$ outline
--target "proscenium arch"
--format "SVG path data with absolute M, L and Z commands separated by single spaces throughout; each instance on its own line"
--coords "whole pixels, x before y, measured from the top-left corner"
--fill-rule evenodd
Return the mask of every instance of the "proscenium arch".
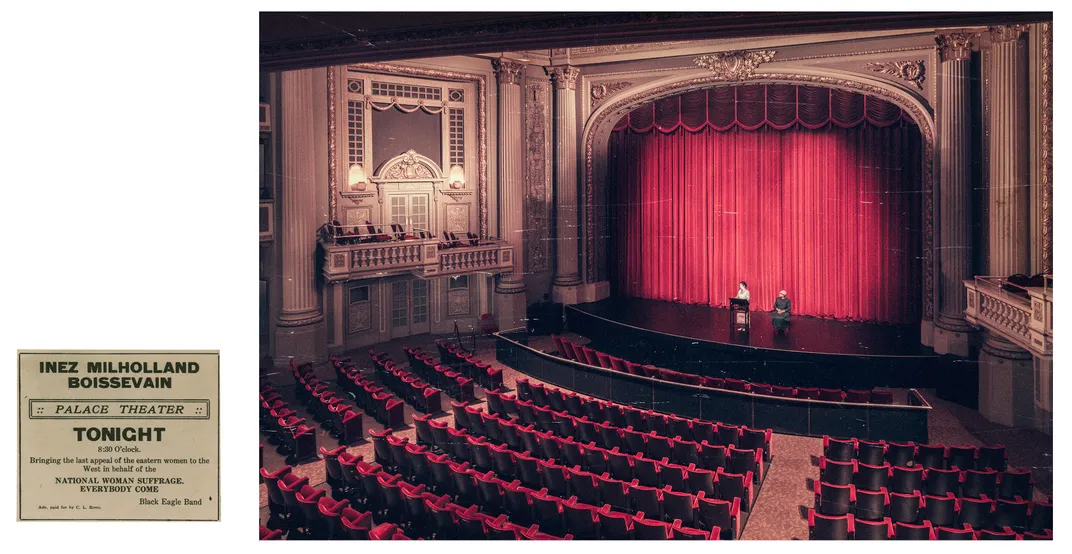
M 850 73 L 809 67 L 805 68 L 781 68 L 758 72 L 741 79 L 727 80 L 706 70 L 691 71 L 623 90 L 607 99 L 588 119 L 581 136 L 584 162 L 583 174 L 585 197 L 585 254 L 586 282 L 595 282 L 596 246 L 594 207 L 595 189 L 605 190 L 607 186 L 607 155 L 595 158 L 596 146 L 606 153 L 613 128 L 620 118 L 642 104 L 694 90 L 723 86 L 755 84 L 786 84 L 819 86 L 849 91 L 882 98 L 897 105 L 907 112 L 917 125 L 923 138 L 922 166 L 923 194 L 923 319 L 929 321 L 934 319 L 934 198 L 935 166 L 933 162 L 936 128 L 933 110 L 916 94 L 893 84 Z

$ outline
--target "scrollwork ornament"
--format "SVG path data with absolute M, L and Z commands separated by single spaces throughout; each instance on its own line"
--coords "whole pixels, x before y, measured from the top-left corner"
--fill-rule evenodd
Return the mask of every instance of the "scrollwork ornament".
M 881 62 L 871 62 L 864 65 L 869 70 L 892 76 L 914 84 L 918 90 L 923 90 L 923 85 L 925 78 L 925 69 L 924 60 L 907 60 L 903 61 Z
M 632 85 L 632 83 L 627 81 L 616 81 L 610 82 L 593 84 L 591 88 L 591 97 L 592 101 L 591 106 L 593 109 L 601 104 L 608 97 Z
M 773 50 L 759 50 L 757 51 L 733 51 L 702 55 L 693 60 L 697 66 L 707 68 L 720 80 L 737 80 L 746 78 L 752 75 L 756 68 L 763 63 L 770 62 L 777 52 Z

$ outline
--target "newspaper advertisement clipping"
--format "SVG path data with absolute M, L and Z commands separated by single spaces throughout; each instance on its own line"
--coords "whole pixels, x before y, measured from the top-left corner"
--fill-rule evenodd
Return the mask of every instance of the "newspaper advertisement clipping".
M 19 351 L 19 520 L 150 520 L 219 521 L 219 351 L 96 351 Z

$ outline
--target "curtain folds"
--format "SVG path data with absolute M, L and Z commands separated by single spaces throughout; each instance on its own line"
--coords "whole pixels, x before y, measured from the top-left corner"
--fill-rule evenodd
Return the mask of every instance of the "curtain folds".
M 653 130 L 668 133 L 683 129 L 694 133 L 707 128 L 723 131 L 732 128 L 755 130 L 765 126 L 775 129 L 787 129 L 799 126 L 810 129 L 818 129 L 832 125 L 845 128 L 856 126 L 866 122 L 874 126 L 890 126 L 904 122 L 913 123 L 898 105 L 881 99 L 851 92 L 812 86 L 781 84 L 760 84 L 718 87 L 690 92 L 652 102 L 634 110 L 621 119 L 615 126 L 615 131 L 627 129 L 640 134 Z
M 921 308 L 921 138 L 916 126 L 903 123 L 901 112 L 867 97 L 812 87 L 780 87 L 759 85 L 717 88 L 655 102 L 648 111 L 636 110 L 612 137 L 610 147 L 610 228 L 614 229 L 612 280 L 617 294 L 679 302 L 724 306 L 742 279 L 750 285 L 753 309 L 770 311 L 779 289 L 787 290 L 797 314 L 892 323 L 917 323 Z M 738 101 L 731 109 L 726 106 L 731 90 Z

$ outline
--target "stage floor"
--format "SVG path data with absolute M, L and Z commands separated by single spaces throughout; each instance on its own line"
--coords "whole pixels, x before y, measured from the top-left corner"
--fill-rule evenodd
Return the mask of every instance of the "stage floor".
M 918 325 L 904 326 L 836 320 L 793 315 L 788 333 L 777 335 L 772 326 L 770 312 L 752 311 L 749 333 L 738 333 L 731 330 L 729 309 L 626 297 L 613 297 L 598 302 L 575 305 L 569 307 L 613 322 L 663 334 L 736 347 L 829 355 L 896 357 L 934 357 L 933 351 L 920 343 L 920 329 Z

